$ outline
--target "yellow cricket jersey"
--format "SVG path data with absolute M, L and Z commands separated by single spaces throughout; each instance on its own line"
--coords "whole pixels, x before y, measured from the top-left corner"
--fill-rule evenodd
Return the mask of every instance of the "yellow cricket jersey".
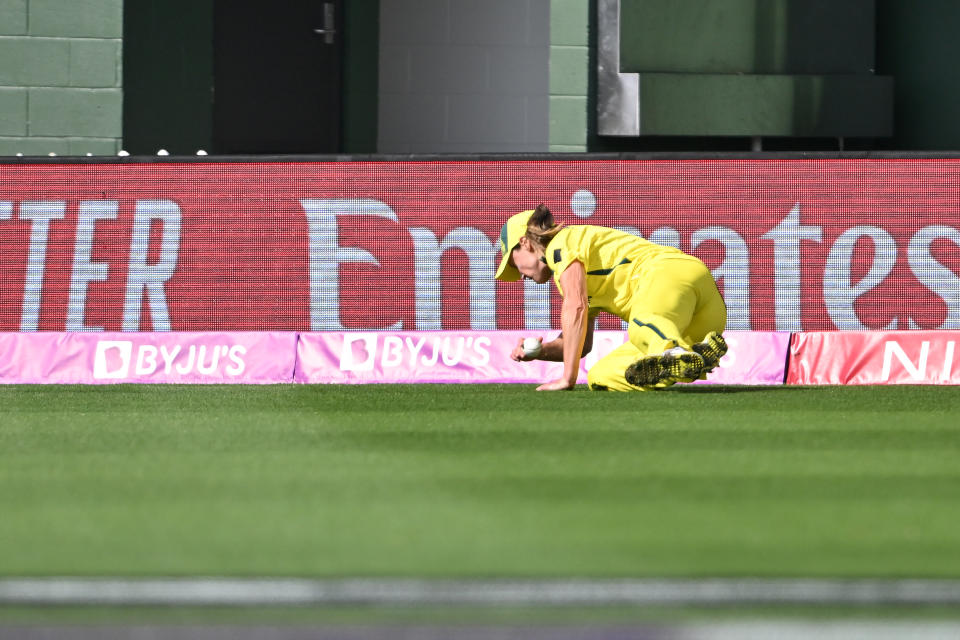
M 589 225 L 575 225 L 563 228 L 548 245 L 545 251 L 546 264 L 554 271 L 554 279 L 562 295 L 560 276 L 572 261 L 580 261 L 585 267 L 590 310 L 603 310 L 628 320 L 633 296 L 640 275 L 646 263 L 655 258 L 667 255 L 686 255 L 677 249 L 656 244 L 618 229 Z

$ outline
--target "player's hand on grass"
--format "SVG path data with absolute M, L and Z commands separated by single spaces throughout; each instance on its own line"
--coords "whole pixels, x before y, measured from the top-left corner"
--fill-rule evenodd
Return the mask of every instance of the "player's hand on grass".
M 571 383 L 567 380 L 562 378 L 541 385 L 535 390 L 540 391 L 567 390 L 571 390 L 575 387 L 575 383 Z

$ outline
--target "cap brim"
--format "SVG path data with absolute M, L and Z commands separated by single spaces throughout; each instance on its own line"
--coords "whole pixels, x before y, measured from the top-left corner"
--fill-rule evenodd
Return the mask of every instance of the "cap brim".
M 516 267 L 510 263 L 510 257 L 512 252 L 520 243 L 521 238 L 525 235 L 529 218 L 535 211 L 527 209 L 510 217 L 501 229 L 500 238 L 500 248 L 502 252 L 501 261 L 495 275 L 497 280 L 510 282 L 520 280 L 522 276 Z
M 515 266 L 511 265 L 509 261 L 512 248 L 503 255 L 499 266 L 495 275 L 495 279 L 502 281 L 509 282 L 520 280 L 522 276 Z

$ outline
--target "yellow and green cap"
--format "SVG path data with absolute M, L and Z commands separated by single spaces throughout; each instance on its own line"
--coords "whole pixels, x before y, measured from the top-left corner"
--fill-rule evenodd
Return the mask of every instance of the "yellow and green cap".
M 502 227 L 500 235 L 500 247 L 502 258 L 495 275 L 496 279 L 503 281 L 516 281 L 521 279 L 521 275 L 515 266 L 509 263 L 511 251 L 518 246 L 521 238 L 526 234 L 528 222 L 535 210 L 527 210 L 511 216 Z

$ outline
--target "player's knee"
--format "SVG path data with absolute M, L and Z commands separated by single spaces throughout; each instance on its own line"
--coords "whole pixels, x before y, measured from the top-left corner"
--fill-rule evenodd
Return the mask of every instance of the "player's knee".
M 599 368 L 595 366 L 588 371 L 587 380 L 590 389 L 595 390 L 608 390 L 609 387 L 604 376 L 601 375 Z

